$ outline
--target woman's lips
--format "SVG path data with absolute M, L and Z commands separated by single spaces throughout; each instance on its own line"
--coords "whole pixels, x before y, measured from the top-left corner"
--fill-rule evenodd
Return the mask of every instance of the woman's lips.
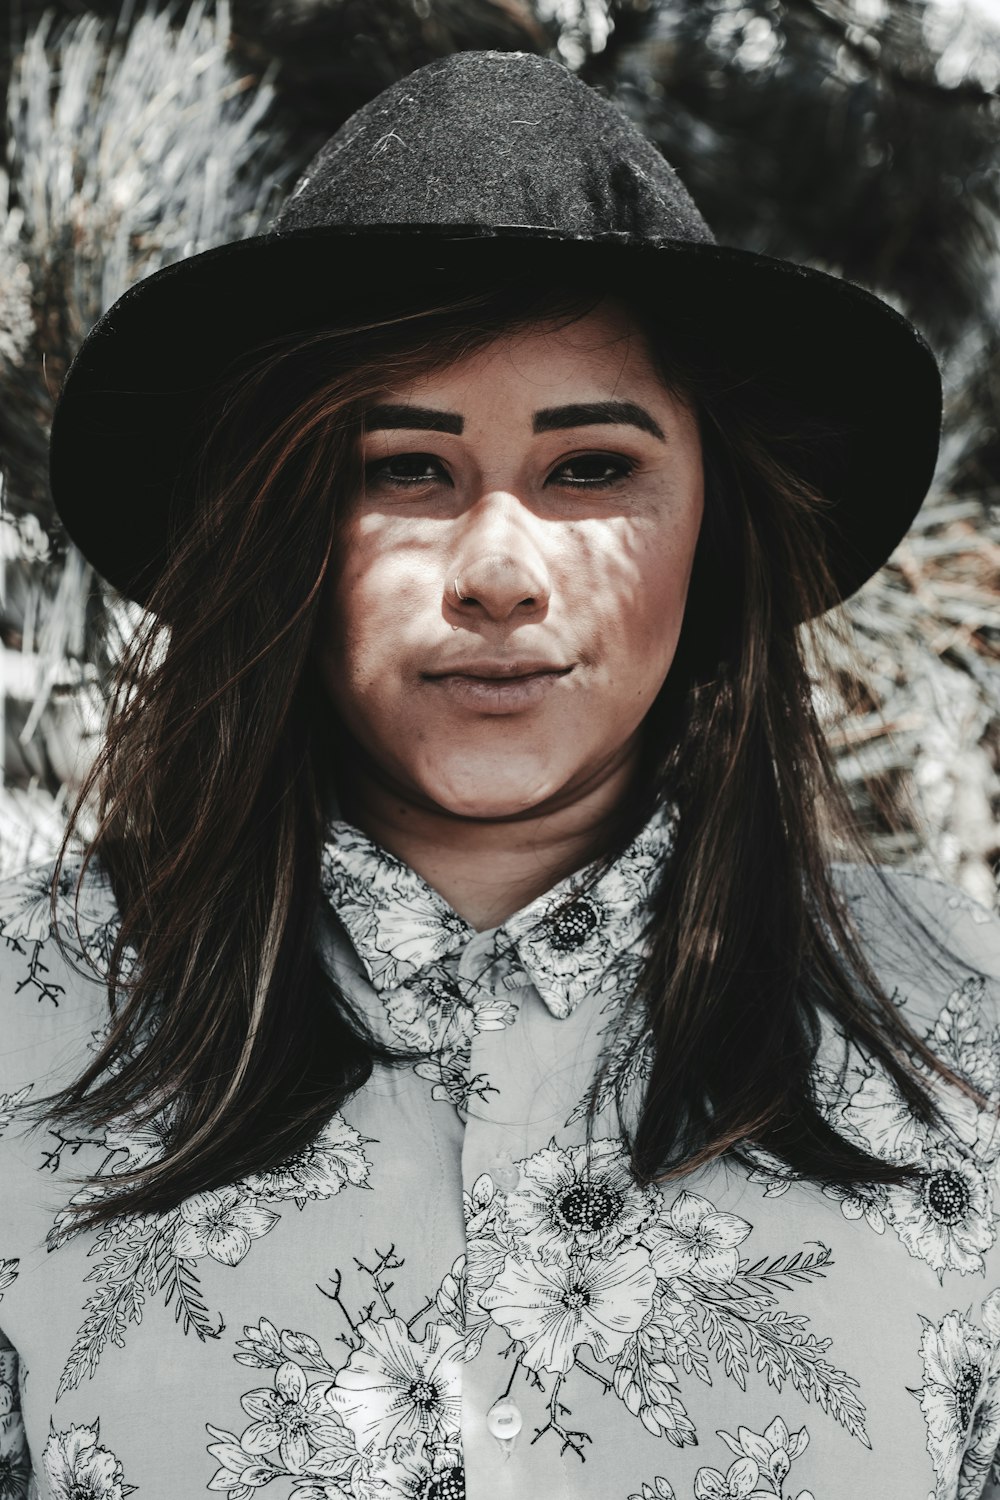
M 426 680 L 438 688 L 456 705 L 493 715 L 513 714 L 541 703 L 571 671 L 571 667 L 534 670 L 517 675 L 479 675 L 465 672 L 448 673 L 430 676 Z

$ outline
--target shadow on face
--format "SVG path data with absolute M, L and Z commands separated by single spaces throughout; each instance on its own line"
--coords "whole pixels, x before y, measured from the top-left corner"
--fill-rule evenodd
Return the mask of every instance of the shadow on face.
M 364 483 L 346 508 L 339 565 L 329 591 L 321 656 L 324 681 L 336 711 L 380 777 L 414 800 L 462 817 L 493 820 L 564 805 L 627 765 L 636 754 L 639 727 L 669 671 L 680 631 L 704 504 L 701 450 L 695 416 L 662 382 L 640 326 L 623 307 L 610 299 L 569 325 L 537 324 L 498 338 L 473 354 L 382 392 L 366 416 L 362 458 Z

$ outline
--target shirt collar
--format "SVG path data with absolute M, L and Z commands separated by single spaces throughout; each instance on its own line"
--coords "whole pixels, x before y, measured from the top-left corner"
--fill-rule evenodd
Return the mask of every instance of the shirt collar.
M 600 983 L 615 957 L 634 948 L 642 937 L 657 871 L 674 844 L 676 805 L 668 804 L 658 810 L 624 852 L 595 880 L 595 865 L 567 877 L 488 934 L 494 943 L 482 945 L 494 957 L 514 948 L 524 970 L 552 1015 L 564 1019 Z M 322 887 L 374 987 L 389 992 L 463 950 L 478 934 L 421 876 L 350 824 L 335 818 L 328 824 L 322 859 Z

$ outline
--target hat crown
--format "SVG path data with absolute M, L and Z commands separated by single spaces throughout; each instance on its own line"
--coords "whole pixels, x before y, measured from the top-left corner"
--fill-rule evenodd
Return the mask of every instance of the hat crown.
M 626 238 L 714 243 L 713 234 L 671 166 L 621 111 L 555 61 L 524 53 L 462 52 L 431 63 L 397 82 L 356 112 L 321 148 L 290 193 L 270 228 L 277 234 L 323 227 L 415 225 L 471 228 L 482 234 L 529 228 L 570 239 Z

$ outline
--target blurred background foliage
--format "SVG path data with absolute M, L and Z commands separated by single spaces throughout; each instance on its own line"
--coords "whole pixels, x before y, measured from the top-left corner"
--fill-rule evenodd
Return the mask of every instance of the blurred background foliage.
M 0 797 L 0 872 L 45 855 L 60 831 L 69 799 L 98 736 L 106 682 L 137 611 L 103 587 L 61 535 L 46 488 L 46 442 L 53 400 L 68 361 L 99 313 L 132 282 L 174 259 L 265 228 L 285 192 L 325 138 L 363 102 L 418 65 L 460 49 L 493 48 L 550 54 L 619 103 L 661 148 L 690 188 L 720 240 L 811 263 L 870 287 L 914 319 L 941 357 L 947 389 L 946 435 L 933 491 L 909 535 L 883 570 L 839 611 L 862 650 L 864 673 L 832 643 L 837 684 L 816 675 L 816 692 L 851 800 L 884 862 L 928 870 L 996 907 L 1000 869 L 1000 381 L 1000 0 L 217 0 L 154 8 L 97 0 L 11 0 L 0 22 L 0 83 L 7 102 L 0 131 L 0 383 L 0 661 L 4 774 Z M 886 788 L 908 799 L 906 827 L 888 827 L 878 809 Z M 100 474 L 82 477 L 99 495 Z

